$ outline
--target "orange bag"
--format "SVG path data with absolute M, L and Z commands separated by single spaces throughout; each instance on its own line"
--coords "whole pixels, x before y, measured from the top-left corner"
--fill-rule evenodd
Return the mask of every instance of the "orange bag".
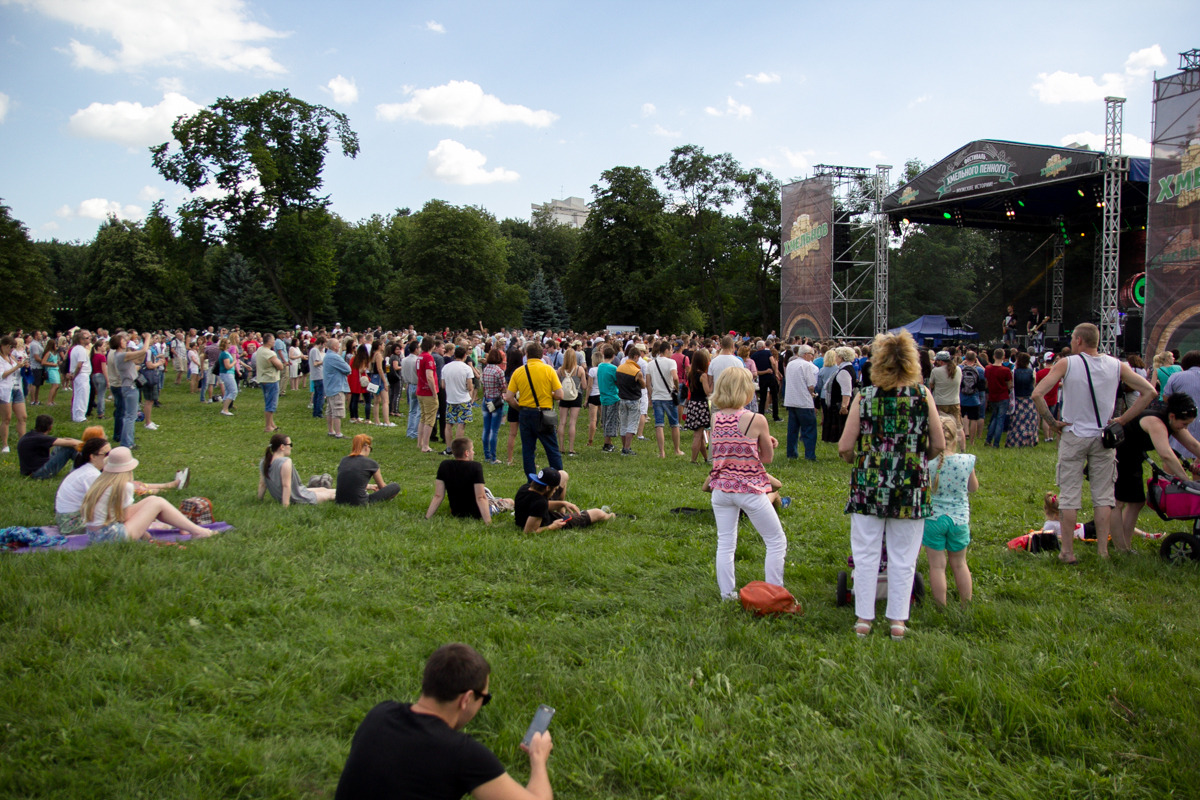
M 767 614 L 794 613 L 803 614 L 803 610 L 793 595 L 783 587 L 761 581 L 754 581 L 743 587 L 738 594 L 743 608 L 752 612 L 757 616 L 762 616 Z

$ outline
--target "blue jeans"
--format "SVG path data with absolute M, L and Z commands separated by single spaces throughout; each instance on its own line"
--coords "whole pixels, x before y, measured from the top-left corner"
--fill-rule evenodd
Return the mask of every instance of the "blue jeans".
M 103 416 L 105 409 L 105 396 L 108 389 L 107 380 L 106 376 L 102 373 L 93 373 L 91 378 L 92 394 L 98 415 Z
M 416 384 L 408 384 L 407 389 L 408 408 L 409 408 L 406 434 L 408 438 L 418 438 L 420 419 L 420 405 L 417 399 L 416 393 L 417 389 Z
M 57 475 L 65 465 L 73 459 L 76 453 L 73 447 L 59 446 L 52 448 L 48 461 L 41 467 L 31 474 L 31 479 L 48 479 Z
M 139 410 L 138 391 L 136 387 L 123 387 L 114 391 L 114 399 L 120 394 L 122 402 L 113 404 L 122 406 L 121 418 L 122 422 L 119 439 L 120 446 L 132 448 L 134 444 L 135 427 Z M 117 438 L 115 433 L 113 438 Z
M 265 412 L 271 413 L 277 410 L 280 388 L 279 382 L 261 383 L 263 394 Z
M 505 416 L 504 403 L 499 397 L 495 399 L 495 412 L 487 412 L 485 407 L 483 421 L 483 450 L 485 460 L 497 460 L 497 454 L 498 434 Z
M 1004 434 L 1009 407 L 1009 399 L 996 402 L 989 402 L 988 406 L 989 420 L 987 428 L 986 444 L 992 444 L 999 445 Z
M 312 391 L 312 416 L 315 418 L 323 418 L 322 410 L 324 401 L 324 394 L 323 379 L 310 380 Z
M 798 440 L 803 440 L 806 460 L 816 460 L 815 451 L 817 434 L 815 410 L 807 408 L 787 407 L 788 415 L 788 425 L 786 451 L 787 458 L 798 458 L 797 446 Z
M 535 458 L 536 444 L 540 440 L 546 452 L 548 465 L 560 470 L 564 467 L 558 446 L 556 429 L 546 433 L 541 432 L 542 422 L 540 409 L 521 408 L 519 412 L 519 430 L 521 439 L 523 468 L 526 475 L 536 472 Z
M 653 400 L 652 403 L 655 426 L 660 427 L 667 425 L 671 427 L 679 427 L 678 410 L 677 406 L 669 400 Z

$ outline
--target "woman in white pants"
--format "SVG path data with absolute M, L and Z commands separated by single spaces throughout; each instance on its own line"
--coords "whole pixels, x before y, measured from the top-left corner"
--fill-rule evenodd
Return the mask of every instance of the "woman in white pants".
M 74 334 L 69 355 L 68 367 L 72 376 L 72 406 L 71 417 L 73 422 L 80 423 L 85 421 L 91 389 L 91 335 L 89 331 L 81 329 Z
M 712 493 L 712 505 L 717 527 L 716 571 L 719 593 L 723 599 L 737 598 L 734 559 L 738 534 L 739 512 L 744 511 L 766 545 L 765 582 L 782 586 L 787 540 L 776 512 L 768 496 L 773 489 L 763 464 L 771 463 L 778 442 L 770 433 L 765 416 L 745 410 L 754 394 L 753 381 L 748 369 L 729 366 L 717 379 L 713 395 L 711 452 L 714 463 L 706 486 Z
M 879 334 L 871 346 L 871 386 L 854 398 L 838 445 L 840 457 L 854 465 L 846 512 L 851 514 L 851 545 L 854 562 L 854 587 L 857 622 L 853 630 L 860 638 L 869 635 L 875 614 L 877 579 L 883 544 L 886 539 L 888 562 L 888 600 L 886 612 L 892 640 L 900 641 L 905 636 L 914 574 L 923 536 L 924 518 L 931 515 L 927 458 L 940 452 L 946 444 L 939 419 L 932 395 L 921 383 L 922 376 L 917 349 L 911 335 L 905 330 L 898 335 Z

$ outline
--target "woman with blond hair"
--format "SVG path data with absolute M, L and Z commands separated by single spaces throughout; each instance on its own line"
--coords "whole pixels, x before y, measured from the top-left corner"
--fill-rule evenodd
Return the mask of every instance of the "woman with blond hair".
M 574 449 L 578 417 L 588 391 L 588 372 L 578 364 L 576 352 L 573 348 L 568 347 L 563 350 L 563 365 L 556 371 L 563 388 L 563 398 L 559 404 L 560 417 L 559 442 L 567 444 L 567 454 L 571 456 L 578 455 Z
M 115 447 L 107 455 L 101 473 L 88 488 L 79 511 L 80 517 L 85 520 L 89 542 L 103 542 L 150 540 L 149 528 L 153 522 L 160 521 L 196 538 L 210 537 L 214 532 L 194 523 L 168 501 L 156 495 L 150 495 L 134 504 L 135 482 L 132 473 L 139 463 L 127 447 Z
M 766 547 L 764 569 L 766 583 L 782 585 L 787 540 L 775 509 L 768 495 L 774 490 L 764 466 L 772 461 L 778 442 L 770 433 L 767 420 L 762 414 L 745 410 L 754 396 L 754 385 L 749 369 L 729 367 L 718 376 L 712 397 L 713 404 L 711 449 L 713 464 L 707 483 L 717 528 L 716 571 L 720 596 L 724 599 L 737 598 L 734 563 L 740 513 L 744 512 L 763 540 Z
M 837 370 L 827 378 L 829 399 L 823 419 L 822 441 L 834 443 L 839 441 L 845 427 L 857 381 L 857 377 L 853 364 L 856 354 L 852 347 L 842 346 L 834 350 L 837 360 Z
M 1159 399 L 1165 401 L 1165 389 L 1167 382 L 1171 375 L 1181 371 L 1181 367 L 1175 363 L 1174 354 L 1169 351 L 1164 351 L 1155 355 L 1153 359 L 1153 380 L 1159 392 Z
M 878 570 L 885 539 L 888 553 L 888 601 L 886 613 L 893 641 L 905 637 L 913 579 L 924 530 L 924 519 L 931 515 L 927 458 L 942 451 L 946 443 L 932 394 L 921 383 L 920 359 L 914 342 L 907 330 L 897 334 L 879 334 L 872 345 L 872 385 L 853 399 L 838 446 L 841 458 L 854 465 L 846 513 L 851 514 L 851 544 L 855 568 L 856 635 L 864 637 L 870 633 L 874 617 Z
M 342 459 L 338 467 L 335 499 L 338 504 L 363 505 L 395 499 L 401 489 L 397 483 L 385 484 L 378 463 L 370 457 L 373 447 L 372 437 L 366 434 L 359 434 L 353 437 L 351 454 Z M 368 488 L 373 480 L 374 487 Z

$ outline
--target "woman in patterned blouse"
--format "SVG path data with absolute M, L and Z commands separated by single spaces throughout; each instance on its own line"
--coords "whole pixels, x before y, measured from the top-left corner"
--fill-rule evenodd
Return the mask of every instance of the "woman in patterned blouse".
M 841 457 L 854 465 L 846 512 L 851 514 L 851 545 L 855 568 L 856 635 L 866 637 L 870 632 L 875 614 L 876 586 L 882 548 L 886 538 L 888 565 L 888 602 L 886 612 L 893 641 L 905 636 L 912 584 L 923 535 L 924 518 L 931 515 L 927 458 L 943 450 L 945 442 L 941 424 L 929 424 L 939 416 L 931 394 L 921 384 L 921 368 L 916 345 L 907 330 L 897 334 L 879 334 L 872 345 L 872 385 L 854 399 L 838 446 Z

